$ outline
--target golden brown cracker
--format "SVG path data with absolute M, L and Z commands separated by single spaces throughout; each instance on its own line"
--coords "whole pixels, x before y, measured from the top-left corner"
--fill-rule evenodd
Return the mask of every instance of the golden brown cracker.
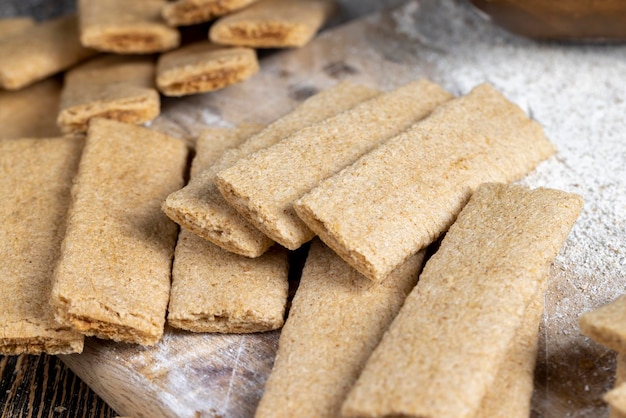
M 584 313 L 580 318 L 579 323 L 581 332 L 595 341 L 617 352 L 626 353 L 626 295 L 622 295 L 610 303 L 592 311 Z
M 209 21 L 217 17 L 228 14 L 247 6 L 257 0 L 178 0 L 176 1 L 167 3 L 162 10 L 162 16 L 169 25 L 174 26 L 181 26 L 197 24 Z
M 29 17 L 15 17 L 11 18 L 0 18 L 0 42 L 8 37 L 32 27 L 36 24 L 33 19 Z

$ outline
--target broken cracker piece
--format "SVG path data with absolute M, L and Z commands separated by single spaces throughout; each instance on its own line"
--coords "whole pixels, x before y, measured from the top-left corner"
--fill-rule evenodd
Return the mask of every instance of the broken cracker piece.
M 612 302 L 592 311 L 584 313 L 580 318 L 579 323 L 581 332 L 595 341 L 617 352 L 626 353 L 626 295 L 622 295 Z

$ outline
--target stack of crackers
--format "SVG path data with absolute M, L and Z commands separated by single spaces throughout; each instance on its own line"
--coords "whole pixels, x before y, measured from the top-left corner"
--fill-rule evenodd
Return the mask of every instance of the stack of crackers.
M 188 168 L 188 148 L 183 141 L 138 125 L 158 115 L 159 92 L 179 94 L 216 81 L 195 69 L 243 60 L 248 47 L 299 45 L 308 41 L 333 8 L 324 0 L 161 1 L 87 0 L 79 2 L 80 25 L 73 17 L 24 29 L 0 44 L 0 83 L 14 90 L 73 65 L 100 50 L 112 52 L 67 71 L 63 88 L 51 78 L 14 92 L 0 92 L 0 102 L 25 111 L 14 121 L 0 109 L 1 128 L 0 153 L 0 192 L 2 279 L 0 349 L 3 354 L 81 352 L 84 335 L 143 345 L 157 344 L 166 325 L 195 332 L 246 333 L 282 329 L 278 353 L 256 416 L 437 417 L 528 416 L 539 325 L 550 268 L 582 208 L 582 198 L 563 191 L 541 188 L 533 190 L 512 184 L 556 152 L 539 125 L 488 83 L 458 98 L 428 80 L 418 80 L 385 92 L 344 82 L 316 94 L 270 125 L 205 130 L 196 141 L 194 159 Z M 73 45 L 52 58 L 39 50 L 37 64 L 6 65 L 5 51 L 29 50 L 28 35 L 29 31 Z M 156 68 L 149 57 L 132 55 L 178 48 L 179 38 L 173 26 L 196 23 L 229 13 L 211 26 L 210 41 L 162 53 Z M 298 289 L 287 314 L 291 254 L 304 250 L 307 254 Z M 32 103 L 32 94 L 48 101 L 46 110 Z M 21 39 L 21 48 L 6 46 Z

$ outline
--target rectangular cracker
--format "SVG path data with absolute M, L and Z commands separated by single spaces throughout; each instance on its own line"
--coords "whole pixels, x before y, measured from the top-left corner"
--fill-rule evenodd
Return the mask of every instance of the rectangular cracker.
M 68 133 L 77 133 L 86 132 L 90 120 L 95 117 L 101 117 L 127 123 L 140 124 L 151 120 L 158 116 L 160 109 L 160 98 L 154 84 L 155 68 L 153 59 L 148 57 L 134 57 L 110 55 L 106 55 L 94 59 L 68 72 L 65 76 L 65 80 L 57 122 L 62 131 Z
M 423 261 L 424 251 L 417 254 L 396 270 L 388 280 L 380 284 L 373 283 L 350 267 L 319 240 L 314 240 L 311 245 L 299 285 L 292 303 L 287 321 L 281 332 L 278 351 L 272 371 L 265 385 L 264 393 L 254 417 L 339 417 L 342 403 L 369 357 L 416 282 Z
M 408 256 L 426 247 L 446 231 L 475 188 L 484 181 L 507 182 L 518 179 L 531 170 L 540 162 L 555 153 L 554 147 L 545 137 L 539 124 L 528 118 L 523 111 L 488 84 L 481 84 L 465 96 L 452 101 L 440 107 L 431 116 L 362 158 L 338 175 L 323 182 L 295 204 L 295 210 L 301 219 L 348 263 L 372 280 L 380 281 Z
M 245 80 L 258 72 L 259 66 L 255 50 L 243 47 L 227 47 L 215 44 L 209 41 L 200 41 L 161 55 L 158 62 L 156 83 L 160 91 L 167 96 L 180 96 L 216 90 Z
M 17 90 L 49 76 L 58 73 L 97 53 L 82 46 L 79 41 L 77 20 L 74 15 L 68 16 L 44 22 L 33 27 L 20 32 L 7 39 L 0 41 L 0 87 L 9 90 Z
M 90 124 L 85 147 L 72 192 L 73 200 L 69 212 L 67 233 L 63 242 L 60 260 L 55 273 L 52 302 L 57 320 L 85 334 L 120 341 L 150 345 L 156 343 L 162 336 L 170 288 L 171 269 L 177 228 L 159 209 L 162 201 L 170 193 L 182 186 L 188 148 L 182 141 L 148 129 L 105 119 L 93 119 Z
M 61 82 L 53 77 L 36 83 L 17 91 L 0 91 L 0 139 L 9 138 L 40 138 L 60 136 L 61 133 L 56 124 L 56 119 L 58 112 L 61 93 Z
M 293 111 L 270 124 L 266 129 L 251 137 L 238 147 L 227 150 L 211 168 L 194 177 L 185 188 L 170 195 L 163 204 L 163 209 L 168 216 L 183 227 L 226 250 L 249 257 L 257 257 L 264 253 L 274 242 L 248 222 L 224 200 L 214 183 L 216 173 L 231 166 L 240 159 L 252 153 L 270 146 L 287 136 L 305 127 L 330 117 L 378 94 L 378 92 L 368 88 L 345 82 L 336 85 L 313 96 L 302 103 Z
M 289 262 L 287 251 L 276 246 L 260 257 L 253 259 L 228 252 L 186 230 L 181 230 L 175 252 L 172 277 L 172 284 L 167 321 L 171 326 L 196 332 L 262 332 L 280 328 L 283 324 L 287 299 Z M 196 154 L 192 165 L 191 179 L 212 165 L 224 150 L 235 146 L 248 137 L 250 129 L 226 130 L 211 129 L 204 132 L 197 141 Z
M 435 84 L 425 80 L 418 80 L 378 96 L 334 117 L 301 130 L 273 146 L 242 159 L 231 167 L 218 173 L 215 183 L 226 200 L 252 224 L 271 239 L 292 250 L 296 249 L 309 240 L 315 235 L 297 215 L 293 209 L 293 203 L 323 180 L 331 176 L 352 163 L 360 157 L 430 114 L 438 106 L 454 97 Z
M 162 10 L 162 15 L 166 22 L 171 26 L 181 26 L 197 24 L 210 21 L 217 17 L 228 14 L 247 6 L 257 0 L 178 0 L 176 1 L 167 3 Z
M 592 311 L 584 313 L 579 320 L 580 331 L 585 335 L 591 338 L 595 341 L 617 352 L 626 353 L 626 295 L 622 295 L 610 303 Z
M 332 0 L 260 0 L 246 8 L 220 18 L 210 28 L 209 37 L 213 42 L 226 45 L 243 46 L 258 48 L 275 48 L 300 47 L 308 43 L 320 28 L 336 10 L 336 3 Z
M 97 50 L 122 54 L 146 54 L 165 51 L 178 47 L 180 43 L 180 33 L 166 24 L 161 16 L 161 10 L 167 4 L 167 0 L 143 0 L 139 1 L 117 0 L 79 0 L 78 5 L 80 20 L 80 39 L 83 45 Z
M 445 236 L 440 247 L 427 263 L 417 285 L 407 298 L 402 308 L 369 360 L 342 408 L 345 417 L 385 417 L 389 416 L 455 418 L 474 417 L 486 393 L 514 342 L 514 335 L 522 322 L 526 308 L 541 287 L 549 267 L 561 248 L 582 207 L 580 196 L 556 190 L 542 189 L 529 190 L 521 186 L 498 184 L 484 184 L 477 189 Z
M 0 42 L 6 38 L 10 36 L 23 31 L 35 25 L 35 23 L 33 19 L 29 17 L 16 17 L 12 18 L 0 18 Z
M 8 139 L 0 141 L 0 199 L 0 255 L 1 261 L 0 266 L 0 354 L 7 355 L 48 353 L 53 354 L 68 354 L 82 351 L 84 338 L 81 334 L 71 331 L 55 322 L 53 311 L 49 303 L 53 269 L 58 257 L 65 226 L 66 213 L 70 202 L 70 188 L 79 163 L 83 141 L 75 138 L 42 138 L 38 139 Z

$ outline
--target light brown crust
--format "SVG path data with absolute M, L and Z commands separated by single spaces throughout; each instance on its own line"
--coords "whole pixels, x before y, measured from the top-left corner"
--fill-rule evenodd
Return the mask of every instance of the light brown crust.
M 238 147 L 226 150 L 215 164 L 192 179 L 186 187 L 170 195 L 163 204 L 163 209 L 168 216 L 183 227 L 226 250 L 249 257 L 257 257 L 264 253 L 274 242 L 244 219 L 241 215 L 226 202 L 214 184 L 215 175 L 220 170 L 230 167 L 240 159 L 261 149 L 271 146 L 286 136 L 300 129 L 338 113 L 374 96 L 379 93 L 371 89 L 347 83 L 341 83 L 333 87 L 309 98 L 290 113 L 275 121 L 262 131 L 252 136 Z
M 79 41 L 76 17 L 72 15 L 41 23 L 12 36 L 10 40 L 0 43 L 0 87 L 10 90 L 17 90 L 49 76 L 58 73 L 97 53 L 82 46 Z
M 333 175 L 360 157 L 425 117 L 439 105 L 451 99 L 452 95 L 435 84 L 425 80 L 418 80 L 378 96 L 347 111 L 297 132 L 274 145 L 242 159 L 231 167 L 218 173 L 215 182 L 225 199 L 253 225 L 273 240 L 292 250 L 297 249 L 315 235 L 293 210 L 293 203 L 313 188 L 321 181 Z
M 161 201 L 172 191 L 182 186 L 187 150 L 183 142 L 160 133 L 136 126 L 103 119 L 93 119 L 90 124 L 85 148 L 72 192 L 73 202 L 69 212 L 67 234 L 63 242 L 60 261 L 55 272 L 55 281 L 52 294 L 52 303 L 58 321 L 85 334 L 121 341 L 150 345 L 156 343 L 162 335 L 170 289 L 171 267 L 177 229 L 159 210 Z
M 523 111 L 488 84 L 482 84 L 467 95 L 440 106 L 431 116 L 357 161 L 339 174 L 323 182 L 293 205 L 301 219 L 347 262 L 372 280 L 380 281 L 408 256 L 426 247 L 446 231 L 475 188 L 486 181 L 509 182 L 520 178 L 542 161 L 555 153 L 554 147 L 545 137 L 539 124 L 528 118 Z
M 70 71 L 66 75 L 57 122 L 62 131 L 68 133 L 77 133 L 86 132 L 91 119 L 97 117 L 115 120 L 126 123 L 139 124 L 149 121 L 157 117 L 160 111 L 160 96 L 154 87 L 155 67 L 151 58 L 108 55 L 97 58 Z
M 244 9 L 221 18 L 211 26 L 209 36 L 212 41 L 219 44 L 264 48 L 301 47 L 310 41 L 319 29 L 335 10 L 336 4 L 331 0 L 261 0 Z
M 3 40 L 8 37 L 23 31 L 35 25 L 35 23 L 33 19 L 29 17 L 16 17 L 14 18 L 4 18 L 0 19 L 0 40 Z
M 210 21 L 215 18 L 232 12 L 247 6 L 257 0 L 178 0 L 176 1 L 167 3 L 162 10 L 162 15 L 166 22 L 171 26 L 180 26 L 191 25 Z
M 610 303 L 592 311 L 584 313 L 580 318 L 579 322 L 580 330 L 583 334 L 591 338 L 595 341 L 617 352 L 626 353 L 626 295 L 622 295 Z
M 157 86 L 164 95 L 171 96 L 180 96 L 216 90 L 243 81 L 258 72 L 259 66 L 255 51 L 249 48 L 235 47 L 226 47 L 214 44 L 208 40 L 192 44 L 168 53 L 162 54 L 159 59 L 157 71 Z
M 477 189 L 445 236 L 438 250 L 427 263 L 416 287 L 407 298 L 400 312 L 372 355 L 342 408 L 345 417 L 470 417 L 475 415 L 513 342 L 529 302 L 536 297 L 551 263 L 558 253 L 581 210 L 582 200 L 579 196 L 557 190 L 545 189 L 530 190 L 520 186 L 500 184 L 484 184 Z
M 381 284 L 373 283 L 350 267 L 319 240 L 313 240 L 297 291 L 292 303 L 287 321 L 281 332 L 278 351 L 271 374 L 266 383 L 263 396 L 255 414 L 255 418 L 272 417 L 338 417 L 345 397 L 357 378 L 365 363 L 415 284 L 424 256 L 423 252 L 411 258 L 393 273 L 388 280 Z
M 167 4 L 167 0 L 144 0 L 138 1 L 116 0 L 80 0 L 78 6 L 80 21 L 80 40 L 83 45 L 97 50 L 122 54 L 146 54 L 165 51 L 178 47 L 180 43 L 180 33 L 175 29 L 170 27 L 162 20 L 161 13 L 162 8 Z M 119 16 L 124 16 L 123 20 Z
M 7 355 L 48 353 L 53 354 L 65 354 L 81 352 L 83 347 L 83 336 L 56 323 L 49 303 L 53 269 L 59 254 L 65 226 L 66 213 L 70 202 L 70 188 L 77 169 L 84 141 L 76 138 L 40 138 L 36 139 L 6 139 L 0 141 L 0 172 L 5 173 L 0 179 L 0 235 L 6 238 L 0 241 L 0 284 L 2 288 L 0 302 L 0 354 Z

